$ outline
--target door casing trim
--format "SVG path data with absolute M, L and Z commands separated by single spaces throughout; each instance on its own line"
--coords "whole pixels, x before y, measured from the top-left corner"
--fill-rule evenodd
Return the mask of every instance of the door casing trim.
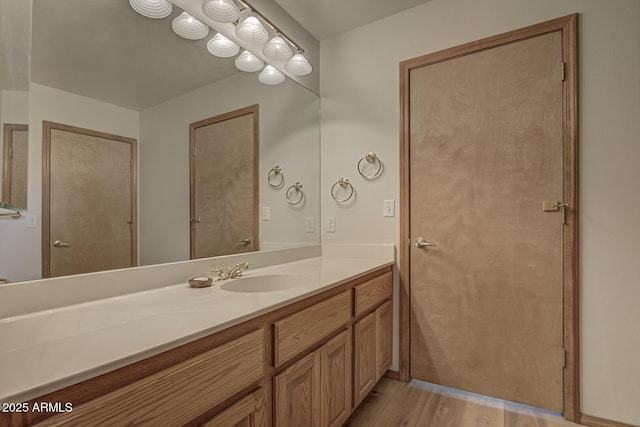
M 411 71 L 415 69 L 511 43 L 554 32 L 561 32 L 563 60 L 565 64 L 565 77 L 563 89 L 563 130 L 564 200 L 571 208 L 567 210 L 567 223 L 564 228 L 563 238 L 563 344 L 566 351 L 566 365 L 563 372 L 563 413 L 566 420 L 576 422 L 580 421 L 579 356 L 579 175 L 578 150 L 579 136 L 578 61 L 578 13 L 475 41 L 404 61 L 400 63 L 400 237 L 399 288 L 399 379 L 406 382 L 410 380 L 410 309 L 411 305 L 410 266 L 410 162 L 409 95 Z

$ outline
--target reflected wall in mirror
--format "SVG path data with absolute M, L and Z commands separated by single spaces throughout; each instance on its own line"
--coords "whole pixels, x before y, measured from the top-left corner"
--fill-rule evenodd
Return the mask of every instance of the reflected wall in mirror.
M 0 157 L 0 203 L 9 207 L 23 210 L 27 208 L 27 173 L 28 151 L 28 95 L 30 76 L 31 12 L 31 2 L 26 0 L 0 0 Z
M 81 2 L 74 0 L 33 0 L 33 34 L 32 73 L 29 96 L 29 213 L 36 218 L 34 229 L 23 225 L 10 233 L 11 245 L 0 242 L 0 276 L 16 281 L 41 278 L 42 252 L 40 217 L 42 210 L 42 132 L 43 120 L 138 139 L 138 266 L 190 259 L 190 231 L 189 124 L 254 104 L 260 105 L 258 184 L 259 207 L 269 207 L 271 213 L 269 221 L 260 220 L 258 229 L 259 250 L 319 242 L 319 231 L 306 232 L 306 217 L 319 218 L 319 97 L 290 79 L 277 86 L 269 86 L 259 83 L 256 73 L 244 73 L 235 69 L 233 59 L 220 59 L 208 53 L 206 43 L 215 33 L 200 41 L 184 40 L 171 31 L 171 20 L 183 11 L 174 6 L 171 16 L 156 20 L 143 17 L 133 11 L 126 0 L 96 0 Z M 267 172 L 276 164 L 281 165 L 287 180 L 304 182 L 307 202 L 303 209 L 292 210 L 287 203 L 282 189 L 274 189 L 267 184 Z

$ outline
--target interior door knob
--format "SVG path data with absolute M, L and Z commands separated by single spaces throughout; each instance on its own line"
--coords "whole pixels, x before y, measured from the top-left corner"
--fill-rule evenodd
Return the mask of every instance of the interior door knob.
M 68 243 L 66 243 L 59 240 L 55 240 L 53 243 L 53 246 L 56 247 L 67 247 L 72 246 Z
M 430 243 L 426 241 L 421 237 L 418 237 L 415 243 L 416 247 L 420 248 L 437 246 L 436 244 Z

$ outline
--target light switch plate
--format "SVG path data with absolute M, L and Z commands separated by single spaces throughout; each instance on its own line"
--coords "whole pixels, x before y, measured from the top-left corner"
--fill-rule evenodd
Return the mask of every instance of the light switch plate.
M 327 219 L 327 229 L 326 231 L 330 233 L 334 233 L 335 231 L 335 216 L 328 216 Z
M 394 217 L 395 215 L 395 200 L 391 199 L 392 200 L 384 200 L 383 207 L 383 216 L 386 217 Z
M 269 221 L 270 219 L 270 208 L 267 206 L 263 206 L 262 209 L 262 221 Z
M 311 233 L 314 232 L 314 217 L 307 217 L 306 219 L 305 226 L 305 230 L 307 233 Z

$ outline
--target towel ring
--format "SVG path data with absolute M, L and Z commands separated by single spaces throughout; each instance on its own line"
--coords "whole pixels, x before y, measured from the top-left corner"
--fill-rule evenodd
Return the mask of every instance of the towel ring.
M 357 167 L 358 171 L 365 179 L 370 180 L 374 179 L 378 177 L 382 169 L 382 164 L 380 160 L 374 152 L 368 152 L 364 157 L 359 160 Z M 378 163 L 378 168 L 374 173 L 370 175 L 366 175 L 363 171 L 362 163 L 366 160 L 367 164 L 371 164 Z M 366 166 L 366 164 L 363 165 Z
M 268 173 L 268 183 L 271 187 L 280 189 L 284 184 L 284 175 L 282 172 L 282 168 L 278 165 L 277 165 L 270 169 Z M 279 182 L 275 180 L 278 176 L 280 177 Z
M 302 185 L 300 182 L 296 182 L 296 183 L 290 186 L 287 190 L 286 195 L 286 199 L 289 204 L 293 206 L 299 205 L 303 200 L 304 198 L 304 193 L 302 190 Z M 291 192 L 291 190 L 294 190 L 295 192 L 300 194 L 299 199 L 296 201 L 291 200 L 291 195 L 292 197 L 294 193 Z
M 334 183 L 331 189 L 331 195 L 334 200 L 339 203 L 344 203 L 351 199 L 354 193 L 354 189 L 352 185 L 348 179 L 343 177 L 339 179 L 336 183 Z M 350 192 L 348 196 L 342 199 L 338 199 L 335 190 L 338 185 L 344 189 L 348 187 L 350 188 Z

